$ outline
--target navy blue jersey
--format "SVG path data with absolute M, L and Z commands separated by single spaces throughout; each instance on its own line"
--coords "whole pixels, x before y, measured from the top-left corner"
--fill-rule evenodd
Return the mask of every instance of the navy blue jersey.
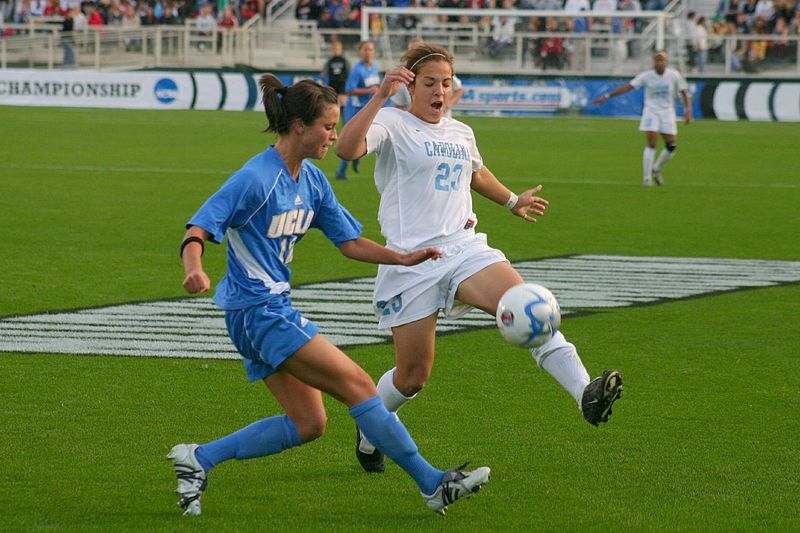
M 227 272 L 216 288 L 214 303 L 225 309 L 242 309 L 265 302 L 274 294 L 283 294 L 290 290 L 290 264 L 297 243 L 310 228 L 319 228 L 337 247 L 346 241 L 360 237 L 362 226 L 338 201 L 325 176 L 318 168 L 307 160 L 303 161 L 298 180 L 293 179 L 283 160 L 273 146 L 251 159 L 228 179 L 217 192 L 213 194 L 188 222 L 186 226 L 198 226 L 210 233 L 212 242 L 220 243 L 227 235 Z

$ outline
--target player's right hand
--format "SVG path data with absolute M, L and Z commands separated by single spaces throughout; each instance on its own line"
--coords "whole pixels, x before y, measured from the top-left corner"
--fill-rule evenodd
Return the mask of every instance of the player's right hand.
M 183 282 L 183 286 L 186 291 L 193 294 L 196 293 L 206 293 L 210 288 L 210 280 L 206 273 L 202 270 L 188 272 Z
M 380 96 L 388 99 L 399 91 L 402 84 L 408 85 L 412 83 L 414 79 L 414 74 L 408 69 L 402 66 L 392 70 L 387 71 L 379 88 L 378 93 Z
M 429 247 L 405 254 L 402 255 L 402 260 L 401 264 L 405 266 L 412 266 L 423 262 L 429 259 L 436 260 L 442 257 L 442 253 L 440 249 L 432 247 Z

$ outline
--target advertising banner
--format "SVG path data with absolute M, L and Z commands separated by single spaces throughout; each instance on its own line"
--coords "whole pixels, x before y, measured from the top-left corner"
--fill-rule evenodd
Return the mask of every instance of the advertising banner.
M 29 70 L 10 70 L 0 70 L 0 105 L 121 108 L 136 109 L 191 109 L 194 98 L 193 82 L 190 73 L 134 72 L 105 72 Z
M 0 70 L 0 105 L 95 107 L 143 109 L 190 109 L 239 111 L 252 110 L 263 112 L 258 82 L 261 74 L 254 70 L 232 71 L 165 72 L 159 71 L 117 72 L 16 70 Z M 462 79 L 464 94 L 454 109 L 457 114 L 508 115 L 540 115 L 567 114 L 637 118 L 642 114 L 643 90 L 634 90 L 610 99 L 598 107 L 592 103 L 597 97 L 627 83 L 629 79 L 594 78 L 496 77 L 464 75 Z M 789 80 L 709 80 L 688 81 L 694 117 L 729 120 L 800 121 L 800 82 Z M 309 72 L 278 72 L 278 76 L 287 86 L 302 79 L 318 79 L 318 74 Z M 676 112 L 680 116 L 684 113 L 681 99 L 675 99 Z

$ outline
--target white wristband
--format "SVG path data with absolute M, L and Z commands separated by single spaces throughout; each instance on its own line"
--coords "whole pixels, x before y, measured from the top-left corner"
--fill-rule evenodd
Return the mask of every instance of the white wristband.
M 504 204 L 506 208 L 511 209 L 512 209 L 517 205 L 518 201 L 518 196 L 512 192 L 511 192 L 510 196 L 506 203 Z

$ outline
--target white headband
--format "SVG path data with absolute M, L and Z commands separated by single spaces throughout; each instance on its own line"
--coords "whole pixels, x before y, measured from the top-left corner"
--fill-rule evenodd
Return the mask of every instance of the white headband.
M 446 59 L 448 58 L 443 54 L 441 53 L 432 53 L 426 55 L 422 57 L 412 64 L 409 70 L 413 71 L 414 68 L 417 64 L 426 59 L 435 56 L 439 56 Z

